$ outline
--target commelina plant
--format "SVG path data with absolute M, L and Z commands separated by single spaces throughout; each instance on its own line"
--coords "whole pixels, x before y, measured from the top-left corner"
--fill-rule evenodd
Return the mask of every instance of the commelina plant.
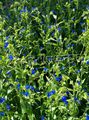
M 0 120 L 89 120 L 89 0 L 0 0 Z

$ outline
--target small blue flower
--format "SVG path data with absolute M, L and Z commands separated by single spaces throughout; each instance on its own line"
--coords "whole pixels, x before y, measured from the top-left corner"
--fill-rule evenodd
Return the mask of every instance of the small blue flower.
M 41 119 L 41 120 L 45 120 L 45 118 L 42 114 Z
M 58 76 L 60 77 L 56 77 L 56 81 L 60 82 L 62 79 L 62 75 Z
M 56 11 L 54 10 L 51 11 L 53 12 L 51 13 L 56 14 Z
M 0 111 L 0 116 L 4 116 L 6 114 L 4 112 Z
M 68 91 L 66 91 L 66 94 L 69 95 L 71 93 Z
M 4 43 L 4 48 L 7 48 L 9 43 L 7 42 Z
M 47 93 L 48 98 L 54 94 L 55 94 L 55 90 L 53 90 Z
M 27 92 L 22 92 L 22 95 L 27 96 L 25 97 L 29 96 L 29 92 L 25 91 Z
M 77 69 L 76 73 L 80 73 L 82 71 L 78 70 Z
M 33 86 L 29 85 L 26 85 L 25 87 L 27 90 L 30 89 L 34 91 L 35 90 Z
M 62 101 L 66 104 L 64 105 L 68 105 L 67 96 L 63 96 L 62 99 Z
M 36 72 L 33 68 L 31 73 L 33 74 L 37 73 Z
M 79 99 L 76 97 L 74 97 L 74 100 L 77 101 Z
M 58 31 L 61 31 L 61 29 L 62 28 L 58 27 Z
M 74 97 L 74 101 L 79 102 L 77 103 L 81 104 L 80 99 L 79 101 L 77 97 Z
M 6 40 L 10 39 L 9 38 L 9 36 L 6 36 Z
M 11 71 L 7 71 L 8 76 L 10 73 L 11 75 Z
M 63 103 L 64 102 L 67 100 L 67 96 L 63 96 L 62 99 Z
M 30 89 L 30 85 L 26 85 L 25 87 L 27 90 Z
M 7 73 L 6 74 L 8 75 L 9 79 L 12 75 L 11 71 L 7 71 Z
M 7 104 L 6 107 L 7 110 L 9 111 L 11 108 L 11 106 Z
M 89 65 L 89 60 L 87 60 L 86 63 L 87 64 Z
M 64 101 L 65 105 L 68 105 L 68 101 Z
M 20 90 L 20 86 L 22 85 L 18 84 L 17 84 L 16 88 L 19 90 Z
M 89 120 L 89 115 L 87 113 L 86 118 L 86 120 Z
M 85 32 L 85 29 L 82 29 L 82 32 Z
M 13 56 L 11 55 L 10 54 L 8 58 L 12 61 L 13 60 Z
M 2 60 L 2 57 L 0 57 L 0 60 Z
M 5 98 L 0 98 L 0 104 L 1 104 L 5 102 Z
M 52 61 L 53 60 L 52 57 L 47 57 L 47 58 L 48 61 Z
M 77 81 L 78 85 L 80 85 L 82 83 L 79 81 Z
M 42 69 L 46 72 L 48 71 L 48 68 L 44 67 L 46 68 Z

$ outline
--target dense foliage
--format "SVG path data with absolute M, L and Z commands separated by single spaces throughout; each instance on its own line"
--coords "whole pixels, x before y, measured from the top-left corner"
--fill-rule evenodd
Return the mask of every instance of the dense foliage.
M 89 120 L 89 0 L 0 0 L 0 120 Z

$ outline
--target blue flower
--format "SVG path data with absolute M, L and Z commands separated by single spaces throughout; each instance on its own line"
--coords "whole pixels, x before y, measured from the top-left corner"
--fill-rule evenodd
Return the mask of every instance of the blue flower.
M 68 105 L 67 96 L 63 96 L 62 99 L 62 101 L 66 104 L 64 105 Z
M 25 87 L 27 90 L 30 89 L 34 91 L 34 87 L 30 85 L 26 85 Z
M 9 43 L 7 42 L 4 43 L 4 48 L 7 48 Z
M 89 60 L 87 60 L 86 63 L 87 64 L 89 65 Z
M 71 93 L 68 91 L 66 91 L 66 94 L 69 95 Z
M 0 116 L 4 116 L 6 114 L 4 112 L 0 111 Z
M 9 36 L 6 36 L 6 40 L 10 39 L 9 38 Z
M 58 27 L 58 31 L 61 31 L 61 29 L 62 28 Z
M 82 83 L 79 81 L 77 81 L 78 85 L 80 85 Z
M 48 71 L 48 68 L 44 67 L 46 68 L 42 69 L 46 72 Z
M 79 101 L 77 97 L 74 97 L 74 101 L 79 102 L 77 103 L 81 104 L 80 99 Z
M 53 90 L 47 93 L 48 98 L 54 94 L 55 94 L 55 90 Z
M 7 71 L 7 73 L 6 74 L 8 75 L 9 79 L 12 75 L 11 71 Z
M 86 120 L 89 120 L 89 115 L 86 115 Z
M 0 57 L 0 60 L 2 60 L 2 57 Z
M 13 56 L 11 55 L 10 54 L 8 58 L 12 61 L 13 60 Z
M 56 77 L 56 81 L 60 82 L 62 79 L 62 75 L 58 76 L 60 77 Z
M 37 73 L 36 72 L 33 68 L 31 73 L 33 74 Z
M 5 102 L 5 98 L 0 98 L 0 104 Z
M 19 90 L 20 90 L 20 86 L 22 85 L 18 84 L 17 84 L 16 88 Z
M 7 71 L 8 76 L 10 73 L 11 75 L 11 71 Z
M 22 95 L 27 96 L 25 97 L 29 96 L 29 92 L 25 91 L 27 92 L 22 92 Z
M 51 11 L 53 12 L 51 13 L 56 14 L 56 11 L 54 10 Z
M 11 108 L 11 106 L 7 104 L 6 107 L 7 110 L 9 111 Z
M 77 70 L 76 73 L 80 73 L 80 70 Z
M 42 114 L 41 119 L 41 120 L 45 120 L 45 118 Z
M 82 32 L 85 32 L 85 29 L 82 29 Z
M 63 103 L 64 102 L 67 100 L 67 96 L 63 96 L 62 99 Z

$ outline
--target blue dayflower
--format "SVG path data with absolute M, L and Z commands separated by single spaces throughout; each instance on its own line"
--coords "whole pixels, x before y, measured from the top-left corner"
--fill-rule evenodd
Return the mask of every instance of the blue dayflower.
M 77 81 L 78 85 L 80 85 L 82 83 L 79 81 Z
M 71 93 L 68 91 L 66 91 L 66 94 L 69 95 Z
M 7 48 L 9 43 L 7 42 L 4 43 L 4 48 Z
M 10 73 L 11 75 L 11 71 L 7 71 L 8 76 Z
M 12 61 L 13 60 L 13 56 L 11 55 L 10 54 L 8 58 Z
M 7 71 L 7 73 L 6 74 L 8 75 L 9 79 L 12 75 L 11 71 Z
M 82 29 L 82 32 L 85 32 L 85 29 Z
M 60 82 L 62 79 L 62 75 L 58 76 L 60 77 L 56 77 L 56 81 Z
M 0 104 L 1 104 L 5 102 L 5 98 L 0 98 Z
M 32 69 L 31 73 L 34 74 L 36 73 L 35 69 Z
M 80 73 L 80 70 L 75 71 L 78 73 Z
M 4 116 L 6 114 L 4 112 L 0 111 L 0 116 Z
M 25 97 L 29 96 L 29 92 L 25 91 L 27 92 L 22 92 L 22 95 L 27 96 Z
M 25 87 L 27 90 L 30 89 L 30 85 L 26 85 Z
M 45 120 L 45 118 L 42 114 L 41 119 L 41 120 Z
M 44 67 L 46 68 L 42 69 L 46 72 L 48 71 L 48 68 Z
M 80 99 L 79 101 L 77 97 L 74 97 L 74 101 L 79 102 L 77 103 L 81 104 Z
M 20 86 L 22 85 L 18 84 L 17 84 L 16 88 L 19 90 L 20 90 Z
M 6 36 L 6 40 L 10 39 L 9 38 L 9 36 Z
M 48 98 L 52 96 L 54 93 L 55 95 L 55 90 L 53 90 L 47 93 Z
M 58 31 L 61 31 L 61 29 L 62 28 L 58 27 Z
M 66 105 L 68 105 L 67 96 L 64 96 L 61 98 L 62 100 L 65 104 Z
M 7 103 L 6 108 L 8 111 L 11 109 L 11 106 L 8 104 Z
M 62 99 L 63 103 L 64 102 L 67 100 L 67 96 L 63 96 Z
M 87 64 L 89 65 L 89 60 L 87 60 L 86 63 Z
M 34 91 L 35 90 L 33 86 L 29 85 L 26 85 L 25 87 L 27 90 L 30 89 Z
M 86 120 L 89 120 L 89 115 L 87 113 L 86 118 Z

